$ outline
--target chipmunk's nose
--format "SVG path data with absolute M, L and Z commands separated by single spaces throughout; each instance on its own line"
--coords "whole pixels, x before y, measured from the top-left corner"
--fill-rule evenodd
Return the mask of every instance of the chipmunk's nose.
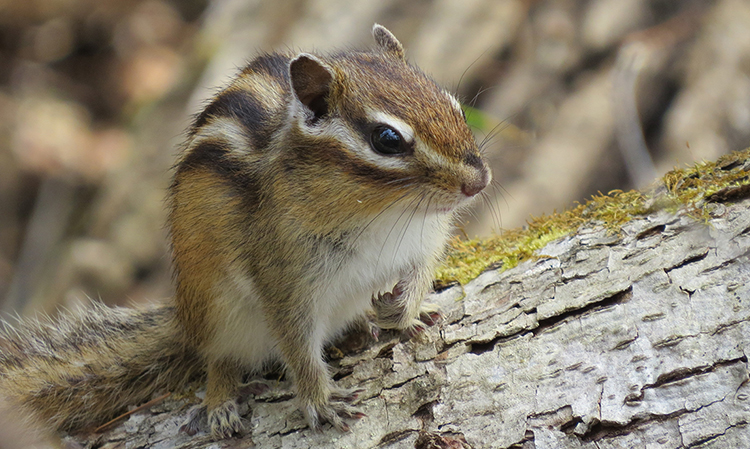
M 466 196 L 470 198 L 481 192 L 489 183 L 491 179 L 491 173 L 486 163 L 477 151 L 467 151 L 464 156 L 463 161 L 465 165 L 469 168 L 470 173 L 466 180 L 461 184 L 461 192 Z
M 489 184 L 491 177 L 490 172 L 486 165 L 482 165 L 480 169 L 477 170 L 477 174 L 469 181 L 462 184 L 461 189 L 462 193 L 468 197 L 473 197 L 482 191 Z
M 473 197 L 474 196 L 483 190 L 484 187 L 482 186 L 478 183 L 474 183 L 470 184 L 463 184 L 461 190 L 463 194 L 469 197 Z

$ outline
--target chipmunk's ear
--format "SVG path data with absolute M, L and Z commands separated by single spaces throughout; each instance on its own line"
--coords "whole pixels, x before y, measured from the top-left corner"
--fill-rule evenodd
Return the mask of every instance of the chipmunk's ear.
M 313 113 L 313 122 L 326 115 L 329 111 L 329 101 L 334 75 L 333 71 L 316 57 L 310 54 L 302 53 L 292 60 L 289 69 L 291 86 L 293 93 L 302 104 Z
M 397 58 L 403 60 L 405 59 L 405 52 L 403 46 L 391 32 L 383 26 L 376 23 L 373 27 L 372 32 L 376 43 L 380 50 Z

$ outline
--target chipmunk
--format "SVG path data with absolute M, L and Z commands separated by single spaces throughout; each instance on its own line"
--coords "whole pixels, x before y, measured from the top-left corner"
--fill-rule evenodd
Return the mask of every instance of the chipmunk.
M 373 26 L 376 48 L 370 52 L 350 51 L 329 54 L 275 53 L 257 57 L 198 115 L 188 132 L 187 143 L 176 165 L 169 197 L 169 225 L 176 283 L 175 297 L 167 303 L 139 309 L 96 307 L 82 312 L 65 314 L 54 324 L 28 321 L 6 331 L 0 340 L 0 390 L 6 398 L 57 429 L 78 429 L 110 418 L 125 406 L 146 400 L 158 390 L 177 389 L 198 373 L 207 372 L 207 391 L 202 405 L 193 411 L 183 430 L 193 434 L 206 413 L 211 434 L 219 440 L 243 432 L 236 401 L 243 372 L 256 371 L 272 360 L 281 360 L 295 385 L 298 404 L 312 429 L 327 421 L 340 430 L 348 430 L 346 419 L 363 417 L 351 403 L 358 392 L 335 387 L 323 359 L 323 347 L 372 309 L 381 328 L 416 330 L 429 323 L 432 309 L 422 304 L 458 212 L 488 185 L 492 176 L 480 153 L 457 100 L 405 59 L 403 46 L 384 26 Z

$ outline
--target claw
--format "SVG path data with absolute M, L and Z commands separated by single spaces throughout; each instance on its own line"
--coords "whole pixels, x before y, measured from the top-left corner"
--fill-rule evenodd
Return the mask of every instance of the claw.
M 380 328 L 375 321 L 376 317 L 372 316 L 372 317 L 369 316 L 365 318 L 365 326 L 373 340 L 377 342 L 379 339 L 381 329 Z
M 319 429 L 322 422 L 327 422 L 337 429 L 342 432 L 348 432 L 351 428 L 343 419 L 360 419 L 366 415 L 350 404 L 355 401 L 364 390 L 360 389 L 351 390 L 335 388 L 330 394 L 328 402 L 324 404 L 309 404 L 302 407 L 304 413 L 309 425 L 313 429 Z
M 341 402 L 351 404 L 358 399 L 359 395 L 364 392 L 364 389 L 334 389 L 330 396 L 331 402 Z
M 424 324 L 420 322 L 419 324 L 416 324 L 409 328 L 405 331 L 406 334 L 409 338 L 413 338 L 423 333 L 426 329 L 425 325 Z
M 428 326 L 432 326 L 443 320 L 444 317 L 442 313 L 438 311 L 432 311 L 428 312 L 424 312 L 420 314 L 420 320 Z
M 229 400 L 209 412 L 208 419 L 212 437 L 217 440 L 229 438 L 242 433 L 244 429 L 241 419 L 237 410 L 236 402 L 233 400 Z

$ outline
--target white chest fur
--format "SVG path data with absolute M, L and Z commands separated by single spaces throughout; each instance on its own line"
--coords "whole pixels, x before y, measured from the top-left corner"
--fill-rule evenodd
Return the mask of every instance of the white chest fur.
M 323 274 L 310 291 L 314 326 L 312 338 L 321 343 L 337 336 L 358 317 L 364 314 L 370 307 L 373 294 L 390 291 L 407 272 L 425 264 L 431 265 L 444 246 L 451 223 L 451 215 L 445 214 L 405 211 L 393 211 L 378 218 L 363 231 L 354 234 L 353 249 L 343 262 L 339 260 L 323 261 Z M 248 366 L 259 367 L 264 362 L 277 356 L 276 344 L 261 306 L 259 295 L 251 277 L 246 273 L 237 271 L 216 286 L 216 300 L 226 312 L 221 314 L 223 321 L 217 327 L 217 332 L 208 349 L 209 356 L 218 358 L 224 356 L 241 359 Z
M 325 338 L 329 338 L 341 331 L 354 319 L 362 314 L 369 308 L 372 295 L 391 290 L 399 280 L 403 279 L 407 272 L 425 264 L 430 264 L 442 250 L 448 235 L 451 219 L 449 215 L 406 210 L 407 211 L 394 211 L 381 217 L 370 225 L 356 240 L 354 254 L 321 286 L 322 290 L 318 300 L 321 307 L 327 309 L 324 314 L 324 325 Z

